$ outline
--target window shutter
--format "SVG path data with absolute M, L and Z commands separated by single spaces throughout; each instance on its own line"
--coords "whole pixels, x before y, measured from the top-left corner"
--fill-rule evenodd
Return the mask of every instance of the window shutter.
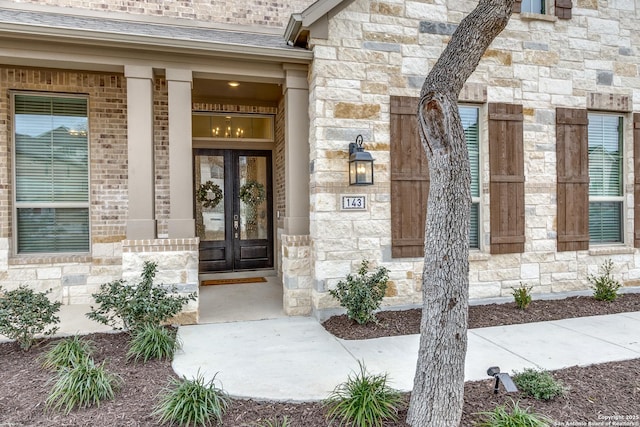
M 555 15 L 560 19 L 571 19 L 572 15 L 572 0 L 555 0 Z
M 424 257 L 424 237 L 426 214 L 426 207 L 429 188 L 429 180 L 428 163 L 419 138 L 417 118 L 417 112 L 418 98 L 391 96 L 390 125 L 391 197 L 392 245 L 392 258 L 409 257 Z
M 633 113 L 633 130 L 634 152 L 634 247 L 640 248 L 640 113 Z
M 586 250 L 589 246 L 589 176 L 588 153 L 588 119 L 587 110 L 560 108 L 556 108 L 557 181 L 557 251 L 566 251 Z
M 522 0 L 515 0 L 513 6 L 513 13 L 520 13 L 521 11 Z
M 491 254 L 519 253 L 524 252 L 525 232 L 524 187 L 523 121 L 522 105 L 498 103 L 489 104 L 490 199 Z

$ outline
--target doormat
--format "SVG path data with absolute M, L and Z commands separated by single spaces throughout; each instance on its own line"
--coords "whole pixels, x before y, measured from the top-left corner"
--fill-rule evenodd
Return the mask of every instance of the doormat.
M 205 280 L 201 281 L 201 286 L 218 285 L 240 284 L 245 283 L 253 283 L 268 282 L 264 277 L 251 277 L 249 278 L 233 278 L 225 279 Z

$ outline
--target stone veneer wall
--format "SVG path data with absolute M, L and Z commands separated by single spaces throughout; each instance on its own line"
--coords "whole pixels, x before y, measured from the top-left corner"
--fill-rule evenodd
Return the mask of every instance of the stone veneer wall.
M 148 0 L 142 1 L 114 0 L 91 2 L 84 0 L 26 0 L 19 3 L 32 3 L 40 5 L 57 6 L 63 8 L 72 8 L 125 13 L 132 16 L 136 15 L 154 17 L 177 18 L 187 21 L 200 21 L 208 23 L 233 24 L 242 25 L 261 26 L 273 28 L 285 28 L 291 14 L 301 12 L 314 1 L 312 0 L 273 1 L 251 0 L 246 1 L 228 0 L 184 0 L 180 1 L 170 0 Z
M 154 283 L 169 286 L 175 286 L 179 294 L 185 295 L 194 292 L 198 295 L 199 288 L 198 273 L 198 251 L 199 239 L 195 238 L 188 239 L 160 239 L 138 240 L 123 240 L 122 245 L 122 279 L 131 283 L 138 283 L 145 261 L 157 263 L 158 270 Z M 198 299 L 188 303 L 183 310 L 173 321 L 180 324 L 193 324 L 198 322 Z
M 606 258 L 612 258 L 616 266 L 614 274 L 628 285 L 640 285 L 640 255 L 633 246 L 633 148 L 630 110 L 640 111 L 640 54 L 636 4 L 628 1 L 576 0 L 571 20 L 559 20 L 549 15 L 514 15 L 507 27 L 489 49 L 467 84 L 486 92 L 486 100 L 470 99 L 480 107 L 481 144 L 481 248 L 470 255 L 470 297 L 507 296 L 521 281 L 538 293 L 587 289 L 586 274 L 595 272 Z M 312 297 L 314 311 L 337 306 L 326 291 L 351 272 L 355 272 L 363 258 L 390 269 L 391 289 L 383 305 L 413 304 L 421 301 L 422 258 L 391 259 L 389 125 L 390 95 L 418 97 L 424 78 L 445 47 L 458 22 L 476 6 L 474 1 L 445 0 L 436 2 L 355 0 L 329 20 L 329 39 L 311 38 L 315 59 L 310 72 L 310 138 L 312 167 L 311 184 L 311 226 L 314 287 Z M 556 180 L 555 107 L 568 107 L 619 112 L 627 99 L 630 108 L 621 111 L 625 119 L 624 140 L 625 245 L 593 246 L 588 251 L 556 252 Z M 491 256 L 488 248 L 490 233 L 487 102 L 506 102 L 524 105 L 524 138 L 526 233 L 525 253 Z M 375 157 L 375 186 L 355 188 L 347 186 L 347 144 L 363 134 L 365 147 Z M 363 212 L 346 212 L 339 209 L 340 195 L 354 193 L 367 195 L 368 209 Z
M 24 284 L 38 291 L 53 289 L 52 298 L 68 304 L 90 303 L 92 294 L 101 284 L 121 277 L 121 241 L 124 237 L 127 206 L 127 171 L 126 83 L 123 75 L 88 72 L 25 68 L 0 66 L 0 190 L 0 281 L 5 288 L 12 289 Z M 12 225 L 12 134 L 13 130 L 10 100 L 10 90 L 35 91 L 49 93 L 75 93 L 89 96 L 89 120 L 91 193 L 91 254 L 84 256 L 52 255 L 32 256 L 13 256 Z
M 313 283 L 312 279 L 311 258 L 311 240 L 309 236 L 281 235 L 282 247 L 282 270 L 283 296 L 283 309 L 287 315 L 307 315 L 311 314 L 312 308 L 311 293 Z

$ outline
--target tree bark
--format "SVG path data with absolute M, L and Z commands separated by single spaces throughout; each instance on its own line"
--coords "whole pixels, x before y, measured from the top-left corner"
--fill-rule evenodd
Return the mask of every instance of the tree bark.
M 468 294 L 469 280 L 469 223 L 471 198 L 470 187 L 470 168 L 464 133 L 458 111 L 457 99 L 465 82 L 476 68 L 485 51 L 494 39 L 505 27 L 511 15 L 514 0 L 480 0 L 478 5 L 459 25 L 446 48 L 425 80 L 421 91 L 418 116 L 421 141 L 429 162 L 430 182 L 425 235 L 425 251 L 423 275 L 423 303 L 420 345 L 413 390 L 407 418 L 408 424 L 415 427 L 439 426 L 446 427 L 459 426 L 462 411 L 464 384 L 464 367 L 467 343 Z

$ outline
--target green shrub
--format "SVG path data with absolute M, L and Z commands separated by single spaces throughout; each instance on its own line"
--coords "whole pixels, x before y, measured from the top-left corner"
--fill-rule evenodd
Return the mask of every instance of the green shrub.
M 89 359 L 95 350 L 95 346 L 91 341 L 82 339 L 78 336 L 64 339 L 52 345 L 48 351 L 42 356 L 42 364 L 43 368 L 56 371 L 63 368 L 70 368 L 79 364 L 84 363 L 84 359 Z
M 226 393 L 215 385 L 215 376 L 207 383 L 199 372 L 195 379 L 189 380 L 184 377 L 180 380 L 173 378 L 165 389 L 160 401 L 153 414 L 158 417 L 161 423 L 175 423 L 188 426 L 207 425 L 213 420 L 221 423 L 224 414 L 229 406 L 230 400 Z
M 593 295 L 596 300 L 603 301 L 614 301 L 618 296 L 618 291 L 622 286 L 619 281 L 615 280 L 612 276 L 611 273 L 613 269 L 613 263 L 611 259 L 607 259 L 600 268 L 602 274 L 598 276 L 589 274 L 587 278 L 591 285 L 591 287 L 594 291 Z
M 364 324 L 371 321 L 376 321 L 374 311 L 379 308 L 386 291 L 388 276 L 388 270 L 384 267 L 380 267 L 372 274 L 367 275 L 368 269 L 368 260 L 363 260 L 357 276 L 347 275 L 346 281 L 340 281 L 337 285 L 336 289 L 329 290 L 330 295 L 337 299 L 342 307 L 346 308 L 348 317 L 354 320 L 360 324 Z
M 149 360 L 154 359 L 172 359 L 174 353 L 180 346 L 179 340 L 176 337 L 174 332 L 164 327 L 156 325 L 144 325 L 136 330 L 132 339 L 130 345 L 127 355 L 129 359 L 133 358 L 136 362 L 140 359 L 145 363 Z
M 532 287 L 527 287 L 520 283 L 520 287 L 516 288 L 512 288 L 512 294 L 517 308 L 524 310 L 528 307 L 532 300 L 531 291 Z
M 91 358 L 85 358 L 79 363 L 69 368 L 63 368 L 58 371 L 57 379 L 46 401 L 46 406 L 55 410 L 60 410 L 67 414 L 77 407 L 85 408 L 95 404 L 99 406 L 100 401 L 114 399 L 115 391 L 120 387 L 122 380 L 118 375 L 108 372 L 105 368 L 103 363 L 97 366 Z
M 147 324 L 158 325 L 179 313 L 185 303 L 196 298 L 194 293 L 187 296 L 170 295 L 175 289 L 169 290 L 162 286 L 153 286 L 153 280 L 157 271 L 157 264 L 146 261 L 144 265 L 140 283 L 134 286 L 126 283 L 122 280 L 118 280 L 101 285 L 99 292 L 92 295 L 99 307 L 95 309 L 92 305 L 91 312 L 87 313 L 87 317 L 100 323 L 111 326 L 115 329 L 124 329 L 132 331 Z
M 283 418 L 277 417 L 272 420 L 265 420 L 256 424 L 256 427 L 290 427 L 291 425 L 287 416 L 281 417 Z
M 346 382 L 339 384 L 324 402 L 324 406 L 328 406 L 327 417 L 331 422 L 338 418 L 340 423 L 352 424 L 359 427 L 382 426 L 385 419 L 396 421 L 398 410 L 403 400 L 400 393 L 387 385 L 387 374 L 379 375 L 372 375 L 367 373 L 364 364 L 359 362 L 360 371 L 353 376 L 350 374 Z
M 497 406 L 493 411 L 479 413 L 486 418 L 477 425 L 481 427 L 548 427 L 552 425 L 551 421 L 545 417 L 534 413 L 529 413 L 528 408 L 524 409 L 519 407 L 517 402 L 512 402 L 512 407 L 510 412 L 506 405 Z
M 55 314 L 60 310 L 61 302 L 51 302 L 47 296 L 51 291 L 43 292 L 35 292 L 26 286 L 21 286 L 14 290 L 4 292 L 0 285 L 0 323 L 0 334 L 17 341 L 21 348 L 26 351 L 30 349 L 34 342 L 36 333 L 48 336 L 54 334 L 59 327 L 50 325 L 59 323 L 61 319 Z
M 515 374 L 513 379 L 519 390 L 539 400 L 549 400 L 564 394 L 566 390 L 562 383 L 554 379 L 552 375 L 547 371 L 531 369 L 525 369 L 523 372 Z

